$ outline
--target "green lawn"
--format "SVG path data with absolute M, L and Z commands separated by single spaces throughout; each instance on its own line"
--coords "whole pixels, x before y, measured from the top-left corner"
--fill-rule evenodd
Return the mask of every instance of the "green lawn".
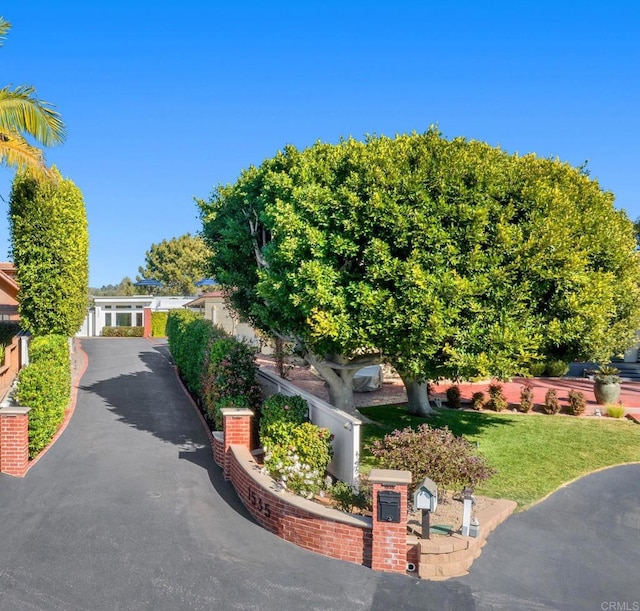
M 365 473 L 374 465 L 372 457 L 366 449 L 366 445 L 396 428 L 415 427 L 425 422 L 434 427 L 448 426 L 452 432 L 478 444 L 478 450 L 499 473 L 476 490 L 477 494 L 490 497 L 512 499 L 518 503 L 518 509 L 523 509 L 546 496 L 563 484 L 600 468 L 640 460 L 640 426 L 629 421 L 606 418 L 579 418 L 570 416 L 524 415 L 442 409 L 440 413 L 427 419 L 408 416 L 405 406 L 392 405 L 360 408 L 360 412 L 377 423 L 362 425 L 362 468 Z

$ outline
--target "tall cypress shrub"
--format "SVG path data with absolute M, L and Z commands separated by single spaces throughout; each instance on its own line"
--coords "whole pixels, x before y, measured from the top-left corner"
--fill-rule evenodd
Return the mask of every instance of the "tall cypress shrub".
M 59 334 L 69 337 L 78 331 L 86 315 L 88 291 L 88 252 L 89 246 L 87 218 L 83 197 L 79 188 L 70 179 L 63 179 L 57 169 L 52 168 L 53 179 L 38 178 L 22 172 L 15 176 L 11 191 L 9 211 L 11 238 L 11 253 L 17 272 L 19 311 L 23 328 L 35 335 Z

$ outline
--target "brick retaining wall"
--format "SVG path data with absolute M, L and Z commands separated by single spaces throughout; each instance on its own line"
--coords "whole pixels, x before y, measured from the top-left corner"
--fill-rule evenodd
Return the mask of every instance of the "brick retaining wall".
M 256 463 L 248 448 L 233 444 L 229 449 L 228 456 L 231 482 L 242 502 L 258 523 L 268 530 L 280 537 L 303 548 L 334 558 L 348 561 L 371 567 L 372 523 L 370 518 L 350 515 L 332 508 L 328 508 L 285 491 L 278 491 L 274 481 L 271 477 L 261 472 L 261 468 Z

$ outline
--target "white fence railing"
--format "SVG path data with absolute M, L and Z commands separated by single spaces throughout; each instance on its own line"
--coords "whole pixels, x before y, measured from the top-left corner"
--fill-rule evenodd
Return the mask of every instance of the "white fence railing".
M 335 408 L 321 399 L 299 388 L 269 371 L 260 368 L 258 377 L 266 397 L 279 393 L 288 396 L 298 395 L 305 399 L 309 406 L 309 419 L 313 424 L 330 430 L 334 437 L 332 444 L 334 455 L 328 470 L 331 475 L 357 488 L 359 483 L 360 429 L 361 421 L 345 412 Z

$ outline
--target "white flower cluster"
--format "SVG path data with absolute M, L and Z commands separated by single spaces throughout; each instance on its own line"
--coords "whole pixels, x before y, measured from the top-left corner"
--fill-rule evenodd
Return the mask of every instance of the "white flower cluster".
M 322 487 L 323 481 L 322 476 L 317 469 L 313 469 L 310 465 L 300 460 L 299 454 L 287 454 L 285 458 L 278 460 L 277 462 L 273 461 L 273 454 L 266 452 L 264 460 L 269 472 L 278 482 L 281 487 L 292 491 L 306 498 L 312 498 L 314 493 Z

